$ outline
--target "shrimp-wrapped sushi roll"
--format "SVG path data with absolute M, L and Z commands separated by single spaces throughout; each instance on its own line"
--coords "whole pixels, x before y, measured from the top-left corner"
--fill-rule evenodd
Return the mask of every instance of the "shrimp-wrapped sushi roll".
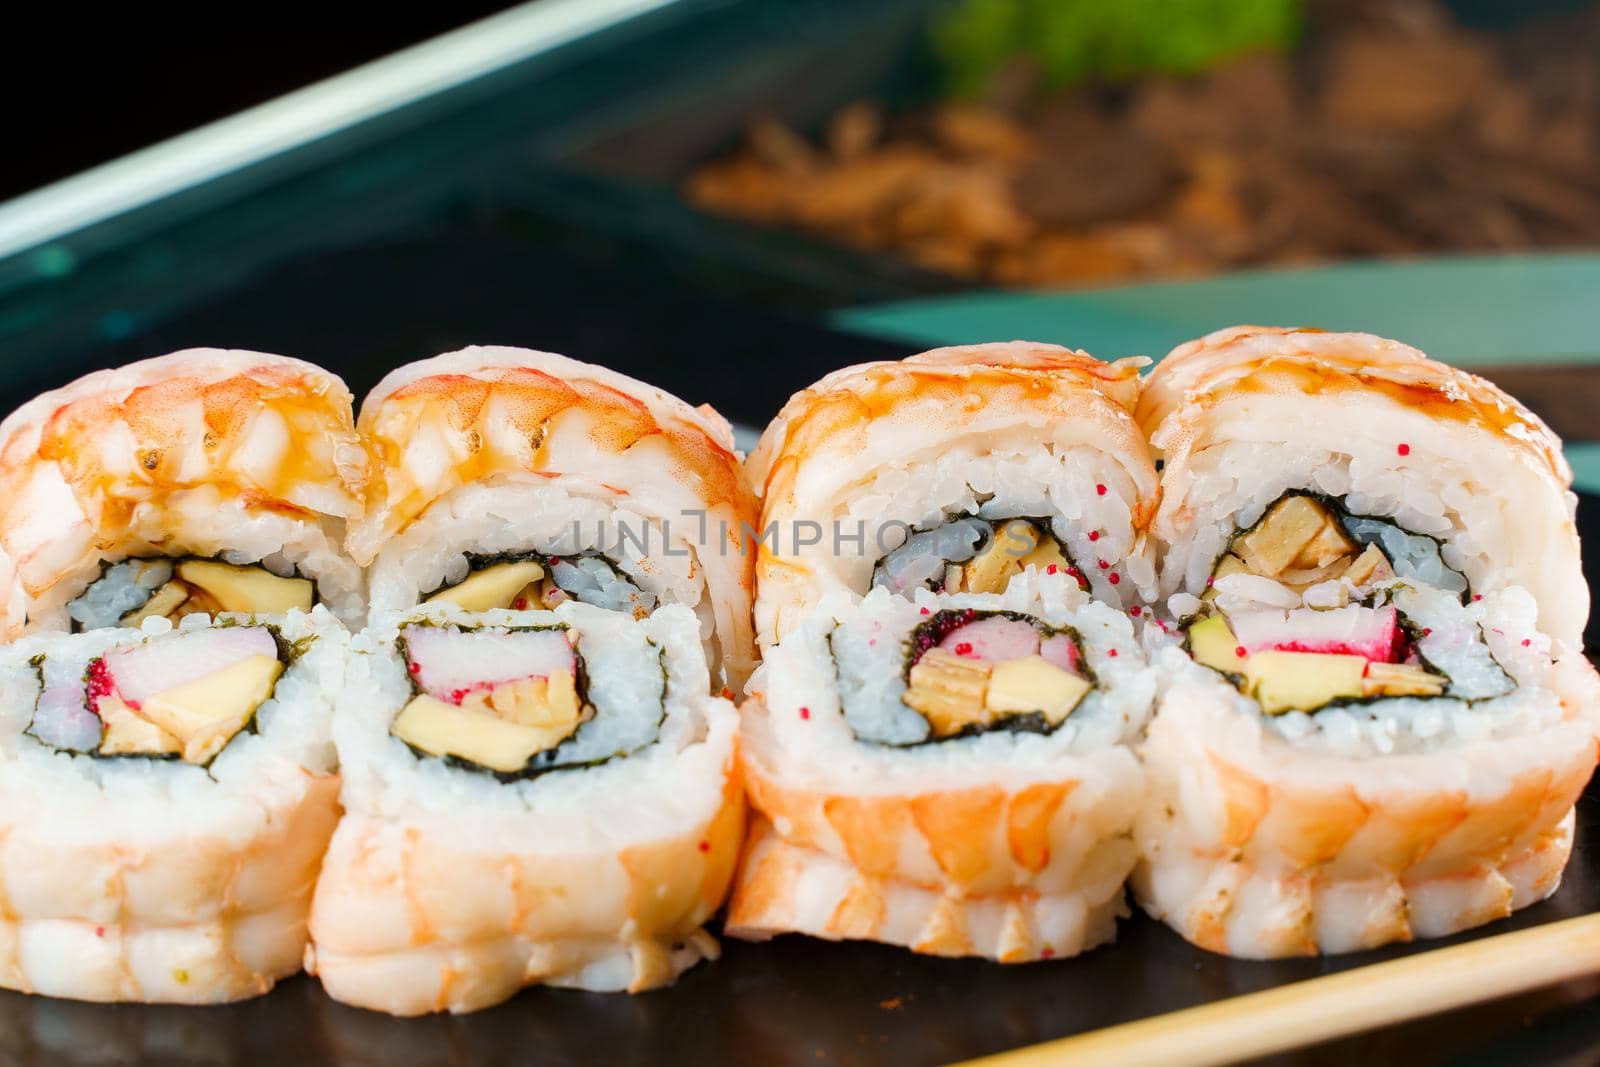
M 0 491 L 7 503 L 0 521 L 0 581 L 7 587 L 0 611 L 0 635 L 9 640 L 25 632 L 87 630 L 222 611 L 278 613 L 325 603 L 346 622 L 358 622 L 364 609 L 362 572 L 343 552 L 346 524 L 359 513 L 366 461 L 353 427 L 350 395 L 340 379 L 306 362 L 253 352 L 193 349 L 93 374 L 30 401 L 0 424 Z
M 1578 649 L 1588 607 L 1561 444 L 1537 418 L 1492 385 L 1401 344 L 1366 335 L 1239 327 L 1180 347 L 1152 375 L 1139 414 L 1165 459 L 1162 504 L 1152 527 L 1165 551 L 1161 583 L 1184 642 L 1157 655 L 1166 685 L 1143 752 L 1151 791 L 1138 829 L 1144 858 L 1134 884 L 1146 907 L 1198 945 L 1247 958 L 1348 951 L 1416 937 L 1441 936 L 1507 915 L 1554 892 L 1573 843 L 1573 807 L 1596 763 L 1597 681 Z
M 399 1015 L 472 1011 L 500 1002 L 526 984 L 540 983 L 604 991 L 660 987 L 718 948 L 701 926 L 722 903 L 735 864 L 743 827 L 743 799 L 734 763 L 735 710 L 727 699 L 711 696 L 697 617 L 686 605 L 665 605 L 642 620 L 568 599 L 551 611 L 466 612 L 451 605 L 426 605 L 379 621 L 357 641 L 365 646 L 334 724 L 346 807 L 317 889 L 311 920 L 313 968 L 333 998 Z
M 1057 346 L 1015 342 L 940 349 L 899 361 L 865 364 L 837 371 L 792 398 L 766 431 L 750 463 L 751 476 L 764 499 L 758 569 L 757 631 L 763 645 L 777 641 L 829 593 L 842 590 L 860 597 L 876 587 L 905 598 L 917 593 L 999 593 L 1023 569 L 1066 571 L 1108 604 L 1134 604 L 1137 587 L 1153 589 L 1154 571 L 1142 533 L 1153 507 L 1157 473 L 1131 412 L 1138 395 L 1140 358 L 1107 363 Z
M 767 654 L 742 713 L 741 755 L 751 802 L 759 812 L 726 923 L 729 934 L 757 939 L 792 931 L 830 939 L 870 939 L 940 956 L 980 956 L 1010 963 L 1069 956 L 1111 939 L 1124 908 L 1122 886 L 1136 859 L 1131 833 L 1143 782 L 1131 745 L 1147 716 L 1155 688 L 1126 612 L 1088 598 L 1069 575 L 1031 572 L 1015 579 L 1005 593 L 938 595 L 923 589 L 904 599 L 879 588 L 858 602 L 837 592 Z
M 1136 397 L 1138 360 L 1109 364 L 1054 346 L 1014 343 L 948 349 L 837 372 L 793 398 L 764 436 L 753 465 L 764 494 L 758 589 L 758 633 L 770 645 L 742 717 L 741 754 L 753 806 L 761 813 L 730 910 L 728 930 L 754 938 L 792 930 L 829 938 L 871 938 L 928 953 L 1023 961 L 1075 953 L 1111 938 L 1134 853 L 1130 833 L 1142 779 L 1129 745 L 1145 719 L 1154 687 L 1134 635 L 1133 584 L 1155 582 L 1142 528 L 1154 505 L 1156 472 L 1130 411 Z
M 0 652 L 0 880 L 6 906 L 0 920 L 0 986 L 27 992 L 94 1001 L 214 1003 L 256 996 L 300 968 L 306 944 L 306 920 L 319 865 L 339 812 L 330 733 L 331 695 L 342 684 L 348 634 L 326 609 L 306 613 L 147 621 L 140 627 L 28 636 Z
M 756 518 L 727 423 L 709 407 L 695 408 L 651 386 L 614 372 L 551 354 L 504 347 L 475 347 L 410 364 L 388 375 L 363 403 L 359 426 L 374 466 L 368 513 L 349 541 L 357 561 L 371 565 L 372 615 L 426 603 L 450 603 L 469 611 L 552 608 L 569 599 L 643 618 L 662 604 L 686 604 L 697 614 L 718 685 L 740 686 L 755 662 L 750 626 L 753 556 L 746 546 Z

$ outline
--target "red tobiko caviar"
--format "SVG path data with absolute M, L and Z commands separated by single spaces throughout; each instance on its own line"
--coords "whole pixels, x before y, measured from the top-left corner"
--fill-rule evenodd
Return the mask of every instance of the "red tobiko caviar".
M 1142 612 L 1142 608 L 1138 605 L 1134 605 L 1129 610 L 1130 615 L 1136 618 L 1141 616 Z
M 1116 585 L 1120 583 L 1120 574 L 1113 572 L 1108 577 L 1108 579 L 1112 585 Z
M 920 610 L 920 615 L 926 616 L 930 614 L 930 609 L 926 607 L 922 607 Z
M 920 624 L 912 633 L 910 663 L 915 664 L 925 652 L 977 618 L 977 612 L 973 609 L 942 611 L 927 623 Z M 972 646 L 966 645 L 969 652 Z
M 1054 949 L 1050 946 L 1046 945 L 1041 950 L 1040 955 L 1041 959 L 1051 959 L 1055 954 Z
M 1521 643 L 1522 647 L 1530 647 L 1532 642 L 1531 643 L 1531 639 L 1524 638 Z
M 703 853 L 708 853 L 710 850 L 710 842 L 702 839 L 698 844 L 699 850 Z
M 1247 657 L 1247 650 L 1242 646 L 1236 646 L 1234 650 L 1234 655 L 1238 658 L 1243 659 Z
M 85 692 L 90 709 L 98 714 L 98 701 L 103 697 L 110 695 L 115 690 L 115 684 L 110 675 L 109 670 L 103 658 L 97 658 L 88 665 Z
M 1110 648 L 1107 653 L 1108 657 L 1112 658 L 1116 658 L 1118 655 L 1118 650 L 1114 648 Z
M 957 655 L 967 656 L 972 654 L 973 650 L 973 645 L 969 642 L 958 642 L 955 647 L 954 650 Z
M 526 610 L 527 606 L 527 600 L 523 597 L 517 597 L 513 602 L 513 608 L 516 610 Z
M 809 720 L 810 716 L 810 709 L 806 706 L 799 707 L 799 715 L 802 720 Z
M 1101 496 L 1105 496 L 1107 493 L 1107 487 L 1103 484 L 1096 484 L 1096 493 Z
M 416 662 L 410 663 L 408 668 L 411 673 L 415 674 L 419 674 L 421 670 L 420 664 Z
M 1055 564 L 1049 564 L 1046 569 L 1046 573 L 1052 575 L 1058 573 L 1058 566 Z
M 1473 594 L 1472 600 L 1475 602 L 1481 601 L 1483 599 L 1482 594 Z
M 1110 565 L 1108 561 L 1104 560 L 1099 560 L 1098 565 L 1100 569 L 1105 570 L 1109 569 Z
M 1424 627 L 1422 631 L 1422 636 L 1426 637 L 1430 635 L 1432 631 L 1430 627 Z
M 1088 533 L 1088 537 L 1091 542 L 1097 541 L 1101 537 L 1099 530 L 1092 530 Z
M 1411 450 L 1409 444 L 1405 443 L 1400 443 L 1397 447 L 1397 454 L 1403 457 L 1409 455 Z

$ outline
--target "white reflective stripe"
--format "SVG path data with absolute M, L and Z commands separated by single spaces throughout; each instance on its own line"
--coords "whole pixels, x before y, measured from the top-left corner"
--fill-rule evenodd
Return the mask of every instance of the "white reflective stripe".
M 490 17 L 0 204 L 0 257 L 9 256 L 295 148 L 608 27 L 670 5 L 675 0 L 537 0 Z

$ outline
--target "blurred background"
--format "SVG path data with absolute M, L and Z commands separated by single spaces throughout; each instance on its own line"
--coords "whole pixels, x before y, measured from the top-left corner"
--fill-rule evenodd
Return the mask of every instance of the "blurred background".
M 0 386 L 16 398 L 95 366 L 193 344 L 250 346 L 306 356 L 344 371 L 359 393 L 393 364 L 477 340 L 553 348 L 640 374 L 759 426 L 792 390 L 839 364 L 944 342 L 1024 335 L 1086 347 L 1100 356 L 1161 352 L 1192 335 L 1239 320 L 1375 329 L 1492 373 L 1576 438 L 1588 434 L 1600 248 L 1600 5 L 1587 0 L 879 0 L 544 0 L 522 5 L 464 3 L 373 17 L 291 5 L 236 25 L 178 8 L 113 12 L 86 38 L 73 11 L 47 12 L 38 50 L 14 37 L 4 75 L 15 100 L 0 197 Z

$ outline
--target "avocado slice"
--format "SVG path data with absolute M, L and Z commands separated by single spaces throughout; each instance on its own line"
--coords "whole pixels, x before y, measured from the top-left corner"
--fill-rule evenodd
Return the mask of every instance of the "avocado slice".
M 139 627 L 147 618 L 168 616 L 178 609 L 189 599 L 190 589 L 181 581 L 169 580 L 157 589 L 142 607 L 129 612 L 119 620 L 119 625 L 127 627 Z
M 1039 712 L 1052 725 L 1059 725 L 1076 707 L 1092 687 L 1088 681 L 1057 666 L 1036 654 L 998 663 L 993 666 L 984 700 L 984 707 L 991 711 L 1011 714 Z
M 471 707 L 454 705 L 422 693 L 410 701 L 397 716 L 391 731 L 396 737 L 415 748 L 436 756 L 454 756 L 502 773 L 521 771 L 535 754 L 549 747 L 551 729 L 519 724 Z
M 516 597 L 528 586 L 541 580 L 546 572 L 539 563 L 530 560 L 496 564 L 471 573 L 462 582 L 439 591 L 426 599 L 425 603 L 449 603 L 467 611 L 478 612 L 511 607 Z
M 969 726 L 987 723 L 992 717 L 984 708 L 984 694 L 992 669 L 986 661 L 961 656 L 936 646 L 927 650 L 910 670 L 907 688 L 901 698 L 904 704 L 921 714 L 929 722 L 934 738 L 951 737 Z
M 1367 665 L 1366 657 L 1355 655 L 1264 650 L 1250 654 L 1245 666 L 1248 692 L 1258 700 L 1264 713 L 1278 714 L 1291 710 L 1313 711 L 1337 699 L 1362 697 L 1364 692 L 1363 678 Z
M 178 578 L 210 595 L 222 611 L 260 613 L 280 613 L 298 609 L 309 611 L 313 604 L 313 582 L 304 578 L 286 578 L 275 575 L 259 566 L 244 566 L 209 560 L 185 560 L 176 566 Z
M 1442 694 L 1449 680 L 1420 666 L 1400 663 L 1388 663 L 1370 662 L 1364 680 L 1365 696 L 1437 696 Z
M 1188 628 L 1189 653 L 1196 662 L 1227 674 L 1244 674 L 1247 662 L 1246 657 L 1239 655 L 1239 645 L 1224 616 L 1217 614 L 1197 621 Z
M 1272 506 L 1257 525 L 1237 539 L 1234 550 L 1253 571 L 1264 576 L 1275 577 L 1290 569 L 1313 569 L 1325 567 L 1355 550 L 1355 545 L 1344 532 L 1337 520 L 1320 502 L 1308 496 L 1295 495 L 1284 498 Z
M 1250 573 L 1250 569 L 1239 556 L 1229 552 L 1223 556 L 1217 564 L 1214 570 L 1208 586 L 1201 597 L 1202 601 L 1208 603 L 1215 600 L 1217 593 L 1215 582 L 1232 574 L 1241 573 Z
M 284 666 L 275 656 L 260 654 L 245 658 L 209 675 L 156 694 L 144 700 L 139 710 L 142 715 L 181 742 L 184 761 L 203 765 L 210 761 L 249 721 L 261 704 L 270 697 Z
M 1359 587 L 1369 582 L 1385 581 L 1394 578 L 1394 573 L 1388 559 L 1376 544 L 1369 544 L 1365 550 L 1353 561 L 1343 575 L 1350 580 L 1352 584 Z
M 98 751 L 105 755 L 155 755 L 178 754 L 182 749 L 181 743 L 171 735 L 133 710 L 115 692 L 100 697 L 93 708 L 105 725 Z
M 545 728 L 563 728 L 568 735 L 579 725 L 583 718 L 576 692 L 574 675 L 568 670 L 553 672 L 548 678 L 534 677 L 501 684 L 486 693 L 471 694 L 481 700 L 486 710 L 507 721 L 521 725 Z
M 963 566 L 961 591 L 977 593 L 1002 593 L 1012 577 L 1021 572 L 1024 559 L 1038 548 L 1043 539 L 1033 524 L 1020 520 L 1013 520 L 1000 526 L 986 549 Z
M 1042 537 L 1038 545 L 1020 561 L 1021 568 L 1034 567 L 1045 571 L 1053 564 L 1061 571 L 1068 571 L 1072 565 L 1062 552 L 1059 543 L 1052 537 Z

